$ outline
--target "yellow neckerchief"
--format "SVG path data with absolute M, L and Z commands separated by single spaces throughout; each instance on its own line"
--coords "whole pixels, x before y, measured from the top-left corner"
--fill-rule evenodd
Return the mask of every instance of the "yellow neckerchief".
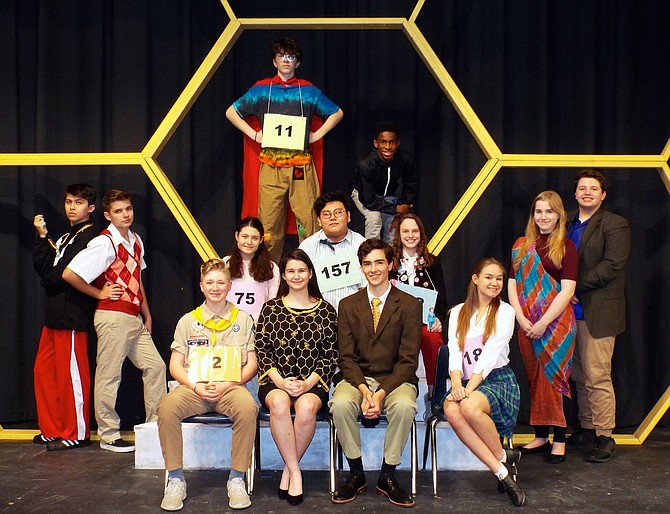
M 236 306 L 231 306 L 230 318 L 222 318 L 216 322 L 212 319 L 205 321 L 203 314 L 203 309 L 202 305 L 191 312 L 193 316 L 199 323 L 212 330 L 212 338 L 211 345 L 214 346 L 216 341 L 216 332 L 225 330 L 235 321 L 239 310 Z

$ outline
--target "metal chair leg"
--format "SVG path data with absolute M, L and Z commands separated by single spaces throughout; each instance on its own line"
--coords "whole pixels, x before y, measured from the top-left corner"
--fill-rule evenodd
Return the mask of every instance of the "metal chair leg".
M 246 483 L 247 493 L 250 497 L 253 493 L 254 487 L 255 474 L 256 464 L 256 445 L 254 445 L 254 448 L 252 448 L 250 465 L 247 471 L 246 476 Z
M 417 421 L 413 420 L 411 430 L 411 446 L 410 450 L 411 464 L 411 493 L 413 497 L 417 497 L 417 473 L 418 469 L 417 427 L 416 422 Z
M 425 431 L 423 451 L 423 458 L 422 471 L 423 469 L 425 472 L 428 455 L 429 449 L 429 435 L 430 433 L 429 428 L 431 421 L 435 416 L 431 416 L 426 420 Z
M 254 448 L 254 452 L 255 470 L 260 472 L 261 468 L 261 451 L 260 428 L 260 421 L 257 420 L 256 427 L 255 443 Z
M 335 456 L 337 443 L 337 432 L 332 418 L 329 418 L 329 492 L 331 496 L 335 493 L 336 487 L 336 460 Z
M 438 497 L 437 472 L 438 465 L 437 458 L 436 431 L 437 419 L 438 418 L 434 418 L 430 424 L 430 434 L 431 456 L 432 485 L 433 487 L 433 497 Z

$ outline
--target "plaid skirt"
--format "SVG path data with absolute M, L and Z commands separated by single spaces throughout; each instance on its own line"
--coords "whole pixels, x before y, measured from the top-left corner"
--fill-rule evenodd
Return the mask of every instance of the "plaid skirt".
M 479 385 L 475 390 L 482 393 L 487 399 L 490 407 L 491 417 L 499 434 L 504 437 L 512 437 L 516 423 L 520 404 L 520 391 L 516 377 L 510 366 L 507 365 L 502 367 L 493 369 L 489 374 Z M 465 387 L 468 381 L 464 381 L 462 385 Z M 449 390 L 445 396 L 446 397 L 451 391 Z

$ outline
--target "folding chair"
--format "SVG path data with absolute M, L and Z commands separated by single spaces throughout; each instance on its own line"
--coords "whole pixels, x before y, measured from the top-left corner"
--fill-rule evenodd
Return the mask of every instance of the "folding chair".
M 336 487 L 335 452 L 337 454 L 337 460 L 338 470 L 342 472 L 343 466 L 343 461 L 342 450 L 337 437 L 337 431 L 331 416 L 330 449 L 331 456 L 330 465 L 330 495 L 334 494 Z M 417 476 L 418 462 L 416 421 L 413 419 L 410 434 L 411 483 L 411 493 L 414 498 L 417 494 Z M 366 426 L 366 420 L 361 414 L 357 420 L 363 424 L 364 429 L 376 428 L 376 423 L 374 427 Z M 378 419 L 379 423 L 384 423 L 389 424 L 385 413 L 381 413 Z
M 265 406 L 259 406 L 258 421 L 256 427 L 255 457 L 256 469 L 258 472 L 262 469 L 261 461 L 260 422 L 269 423 L 270 421 L 270 410 Z M 329 434 L 334 428 L 327 405 L 318 410 L 316 414 L 316 422 L 327 422 L 329 426 Z M 334 460 L 332 443 L 331 442 L 330 453 L 330 459 Z M 291 416 L 293 421 L 295 418 L 295 413 L 292 409 Z
M 449 425 L 440 404 L 441 400 L 445 398 L 447 392 L 451 387 L 448 365 L 449 355 L 447 344 L 439 348 L 436 367 L 435 381 L 431 406 L 431 415 L 426 422 L 426 429 L 424 442 L 423 463 L 423 469 L 425 469 L 429 448 L 431 451 L 431 463 L 433 494 L 434 497 L 438 497 L 437 470 L 438 465 L 436 437 L 436 429 L 441 426 L 445 427 Z M 501 437 L 501 441 L 504 447 L 513 448 L 512 441 L 512 437 L 506 438 Z M 518 470 L 516 464 L 512 468 L 512 476 L 516 482 L 518 475 Z M 498 481 L 498 490 L 501 494 L 505 492 L 501 482 Z
M 210 412 L 189 417 L 182 420 L 182 423 L 198 423 L 214 425 L 222 425 L 222 428 L 232 427 L 233 421 L 226 415 L 215 412 Z M 253 492 L 255 473 L 255 452 L 252 448 L 251 462 L 250 466 L 247 470 L 245 478 L 247 493 L 252 496 Z M 167 487 L 168 476 L 168 472 L 166 469 L 165 476 L 165 484 Z

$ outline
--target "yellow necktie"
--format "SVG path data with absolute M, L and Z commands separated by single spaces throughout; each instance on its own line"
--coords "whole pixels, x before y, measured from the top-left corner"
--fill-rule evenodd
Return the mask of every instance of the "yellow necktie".
M 373 322 L 374 330 L 376 331 L 379 321 L 381 313 L 380 310 L 381 300 L 378 298 L 373 298 L 371 301 Z

